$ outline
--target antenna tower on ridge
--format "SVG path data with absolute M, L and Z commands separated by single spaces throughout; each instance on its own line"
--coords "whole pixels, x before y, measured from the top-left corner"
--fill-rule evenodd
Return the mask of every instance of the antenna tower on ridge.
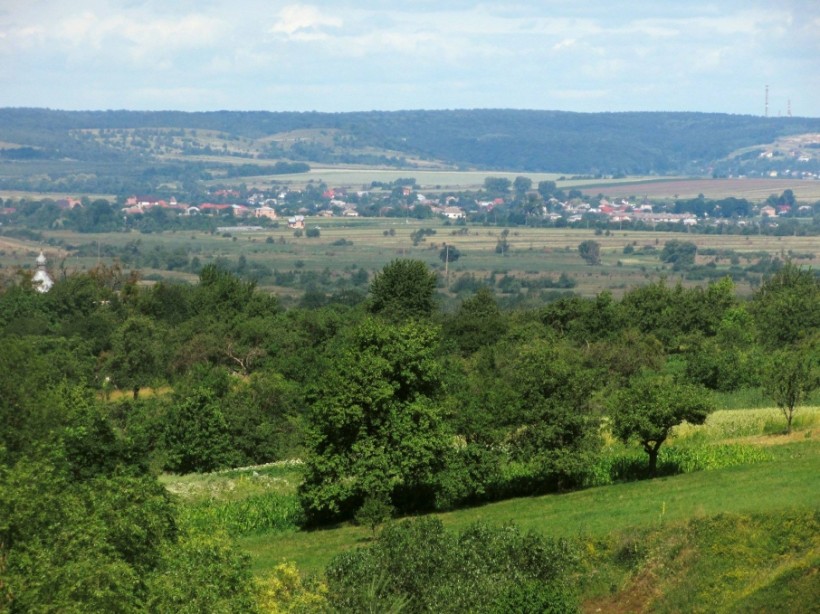
M 792 117 L 791 106 L 791 102 L 789 98 L 787 101 L 787 117 Z

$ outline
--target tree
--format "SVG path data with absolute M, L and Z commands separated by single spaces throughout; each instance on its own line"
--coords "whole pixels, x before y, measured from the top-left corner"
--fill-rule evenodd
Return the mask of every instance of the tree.
M 484 187 L 488 192 L 499 193 L 503 194 L 509 191 L 512 182 L 508 179 L 503 177 L 486 177 L 484 181 Z
M 818 360 L 817 355 L 817 346 L 812 353 L 811 349 L 793 348 L 774 352 L 764 371 L 764 392 L 777 404 L 787 421 L 786 433 L 791 433 L 793 418 L 798 407 L 820 384 L 820 377 L 817 371 Z
M 513 454 L 522 459 L 534 459 L 540 466 L 540 477 L 545 489 L 560 489 L 577 485 L 587 468 L 590 453 L 596 452 L 599 444 L 598 432 L 600 421 L 591 404 L 591 399 L 600 379 L 594 371 L 585 367 L 579 352 L 571 344 L 537 339 L 513 349 L 509 358 L 500 358 L 497 370 L 510 386 L 506 412 L 509 427 L 513 428 L 512 444 Z
M 448 263 L 456 262 L 460 258 L 461 254 L 459 250 L 455 246 L 445 245 L 439 253 L 439 257 L 443 262 Z
M 697 246 L 694 242 L 676 240 L 672 240 L 666 242 L 660 256 L 662 262 L 673 264 L 673 270 L 678 270 L 690 267 L 694 265 L 697 251 Z
M 501 338 L 506 330 L 506 321 L 499 308 L 492 290 L 486 286 L 481 286 L 474 295 L 464 301 L 453 316 L 447 320 L 445 327 L 447 336 L 454 339 L 463 353 L 470 354 L 485 346 L 492 345 Z
M 545 200 L 550 198 L 557 190 L 557 184 L 553 181 L 540 181 L 538 184 L 538 192 Z
M 440 366 L 435 359 L 436 331 L 428 326 L 410 322 L 398 326 L 368 319 L 355 329 L 335 360 L 335 366 L 320 387 L 309 417 L 307 441 L 308 454 L 304 481 L 300 488 L 300 498 L 307 514 L 314 521 L 351 514 L 368 497 L 384 495 L 398 508 L 409 509 L 430 506 L 433 496 L 432 485 L 449 444 L 435 403 L 441 389 Z
M 611 412 L 613 433 L 625 443 L 634 439 L 639 442 L 649 457 L 649 475 L 656 475 L 658 452 L 661 446 L 667 439 L 672 428 L 685 421 L 691 424 L 703 424 L 708 416 L 714 409 L 706 391 L 699 387 L 683 384 L 676 384 L 663 377 L 651 375 L 632 378 L 628 386 L 620 390 L 613 398 L 611 405 Z
M 513 182 L 513 187 L 517 195 L 521 196 L 531 189 L 532 185 L 532 179 L 522 176 L 517 176 Z
M 163 435 L 165 448 L 168 455 L 165 467 L 172 471 L 181 473 L 213 471 L 224 466 L 229 461 L 230 447 L 227 424 L 217 400 L 212 392 L 203 387 L 185 394 L 173 404 L 166 419 L 165 431 Z
M 381 272 L 376 275 L 371 283 L 368 307 L 371 313 L 382 315 L 391 320 L 399 321 L 411 318 L 425 318 L 431 315 L 435 307 L 434 295 L 436 284 L 436 276 L 423 261 L 415 260 L 407 260 L 397 259 L 385 266 Z
M 597 265 L 601 263 L 600 254 L 600 244 L 593 240 L 586 240 L 579 244 L 578 249 L 580 255 L 588 265 Z
M 164 372 L 164 353 L 162 343 L 162 335 L 154 321 L 144 316 L 131 316 L 114 333 L 112 337 L 112 349 L 109 363 L 115 384 L 121 389 L 132 389 L 134 399 L 138 398 L 139 390 Z
M 760 340 L 769 349 L 781 348 L 817 334 L 820 329 L 820 280 L 812 269 L 799 267 L 791 263 L 787 263 L 774 275 L 764 282 L 754 296 L 749 308 L 756 322 Z

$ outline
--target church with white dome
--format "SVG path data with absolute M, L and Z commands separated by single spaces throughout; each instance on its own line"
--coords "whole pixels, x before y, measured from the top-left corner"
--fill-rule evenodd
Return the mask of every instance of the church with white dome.
M 37 270 L 32 278 L 32 283 L 36 291 L 43 293 L 47 292 L 54 286 L 54 281 L 46 270 L 47 260 L 42 250 L 41 250 L 36 260 Z

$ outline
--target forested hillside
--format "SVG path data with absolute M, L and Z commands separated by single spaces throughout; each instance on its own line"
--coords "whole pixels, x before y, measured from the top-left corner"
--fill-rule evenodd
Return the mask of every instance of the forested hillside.
M 582 113 L 516 110 L 460 110 L 340 113 L 252 112 L 223 111 L 200 113 L 173 112 L 97 111 L 72 112 L 42 109 L 0 108 L 0 159 L 19 161 L 64 160 L 104 163 L 155 159 L 161 154 L 201 154 L 299 160 L 318 163 L 378 164 L 404 167 L 433 162 L 457 167 L 590 174 L 632 174 L 702 172 L 737 149 L 773 142 L 783 136 L 820 131 L 820 118 L 778 118 L 696 113 Z

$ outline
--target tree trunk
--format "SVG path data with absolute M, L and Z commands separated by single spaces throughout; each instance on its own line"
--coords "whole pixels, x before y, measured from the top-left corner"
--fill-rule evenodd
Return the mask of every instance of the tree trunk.
M 133 399 L 136 400 L 138 399 L 138 396 L 140 388 L 139 386 L 135 386 L 134 388 L 133 386 Z
M 658 448 L 651 448 L 647 450 L 649 457 L 649 473 L 650 477 L 655 477 L 657 469 Z
M 649 457 L 649 477 L 656 477 L 657 467 L 657 462 L 659 449 L 664 440 L 660 441 L 656 441 L 652 443 L 648 442 L 644 442 L 643 445 L 645 451 Z

